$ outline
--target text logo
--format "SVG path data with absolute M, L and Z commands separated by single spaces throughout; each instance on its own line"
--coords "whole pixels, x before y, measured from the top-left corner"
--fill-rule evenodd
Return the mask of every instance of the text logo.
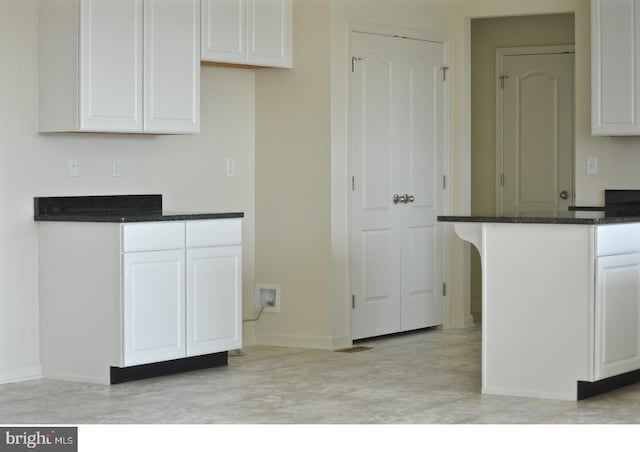
M 77 427 L 0 427 L 0 452 L 11 451 L 39 451 L 43 450 L 55 452 L 57 451 L 72 452 L 77 452 Z

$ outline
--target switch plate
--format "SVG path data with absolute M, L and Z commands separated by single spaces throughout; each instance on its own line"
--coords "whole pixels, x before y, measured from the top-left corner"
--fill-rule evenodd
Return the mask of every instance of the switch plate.
M 233 159 L 227 159 L 226 162 L 226 175 L 230 177 L 233 177 L 235 174 L 235 163 Z
M 590 156 L 591 157 L 587 157 L 586 164 L 586 169 L 587 175 L 597 175 L 599 171 L 598 162 L 598 157 Z
M 121 177 L 122 171 L 122 164 L 121 160 L 117 159 L 115 161 L 114 159 L 113 170 L 113 176 L 116 177 Z
M 69 159 L 68 164 L 68 173 L 69 177 L 77 177 L 78 175 L 78 160 L 76 159 Z

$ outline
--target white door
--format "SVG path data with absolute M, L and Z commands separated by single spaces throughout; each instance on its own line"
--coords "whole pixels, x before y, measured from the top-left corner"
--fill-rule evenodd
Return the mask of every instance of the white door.
M 185 357 L 185 255 L 184 250 L 125 253 L 123 257 L 123 319 L 124 341 L 124 365 L 129 366 L 181 358 Z
M 436 217 L 442 202 L 443 93 L 444 85 L 442 69 L 444 54 L 443 43 L 388 37 L 354 32 L 352 36 L 351 119 L 351 173 L 352 177 L 351 230 L 352 340 L 442 324 L 442 300 L 440 295 L 442 243 Z
M 80 51 L 81 55 L 80 74 L 81 91 L 80 130 L 95 131 L 139 132 L 143 129 L 142 108 L 143 97 L 142 90 L 142 42 L 143 36 L 142 23 L 143 5 L 142 0 L 82 0 L 80 7 Z
M 504 212 L 567 210 L 574 200 L 573 178 L 574 148 L 574 56 L 569 47 L 558 48 L 499 49 L 497 56 L 498 85 L 497 89 L 498 131 L 497 136 L 498 152 L 497 211 Z
M 597 380 L 635 370 L 640 368 L 640 253 L 600 257 L 597 260 L 597 282 L 595 324 L 595 376 Z
M 165 133 L 198 133 L 200 125 L 200 0 L 145 0 L 144 5 L 144 130 L 148 132 Z
M 241 309 L 242 292 L 241 264 L 242 246 L 217 247 L 187 249 L 187 355 L 192 356 L 242 348 Z

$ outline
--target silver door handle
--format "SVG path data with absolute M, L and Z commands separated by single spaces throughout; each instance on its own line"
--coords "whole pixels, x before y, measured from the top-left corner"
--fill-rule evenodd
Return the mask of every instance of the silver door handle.
M 400 195 L 396 194 L 393 196 L 393 200 L 394 204 L 402 203 L 404 204 L 411 203 L 415 201 L 415 197 L 411 195 L 406 194 Z
M 561 199 L 566 200 L 569 198 L 569 192 L 565 190 L 561 192 L 559 196 L 560 196 Z

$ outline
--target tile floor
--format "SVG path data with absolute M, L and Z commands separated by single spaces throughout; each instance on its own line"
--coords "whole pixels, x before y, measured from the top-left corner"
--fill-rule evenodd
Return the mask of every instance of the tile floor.
M 640 383 L 580 402 L 573 402 L 480 395 L 480 357 L 481 335 L 479 329 L 463 330 L 439 330 L 435 329 L 360 343 L 373 349 L 352 353 L 259 346 L 246 347 L 239 356 L 230 356 L 228 367 L 200 371 L 110 386 L 42 380 L 0 385 L 0 424 L 393 424 L 575 424 L 640 423 Z

